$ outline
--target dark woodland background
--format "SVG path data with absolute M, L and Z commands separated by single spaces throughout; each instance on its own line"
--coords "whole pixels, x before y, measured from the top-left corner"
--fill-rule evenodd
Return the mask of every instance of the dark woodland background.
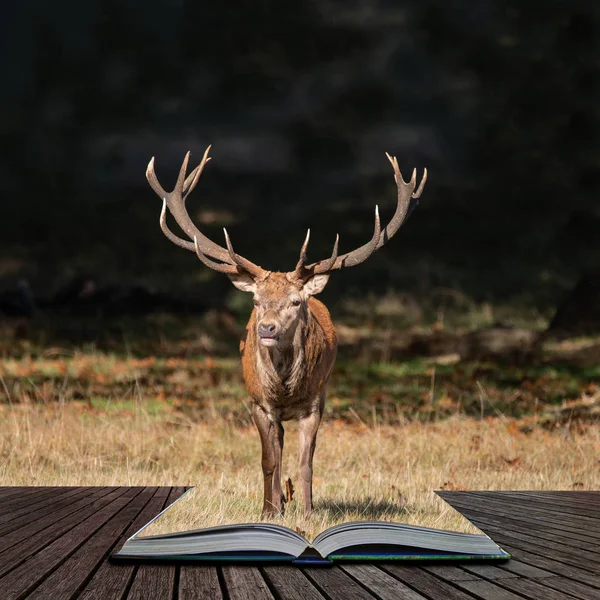
M 128 300 L 133 307 L 200 310 L 227 305 L 236 309 L 236 292 L 224 276 L 207 271 L 193 255 L 168 243 L 157 225 L 161 205 L 143 175 L 149 158 L 155 154 L 158 179 L 170 190 L 186 150 L 197 163 L 210 142 L 213 158 L 189 201 L 190 212 L 207 235 L 223 244 L 221 228 L 227 226 L 237 250 L 270 270 L 292 269 L 307 227 L 313 228 L 309 259 L 325 258 L 338 231 L 343 252 L 370 239 L 374 204 L 379 203 L 384 220 L 392 216 L 396 192 L 385 150 L 398 156 L 404 175 L 427 166 L 430 176 L 419 205 L 392 242 L 362 266 L 335 274 L 323 296 L 335 315 L 342 311 L 342 299 L 397 292 L 426 303 L 440 290 L 451 289 L 476 303 L 523 305 L 550 317 L 579 281 L 588 312 L 600 309 L 600 192 L 600 5 L 592 2 L 452 1 L 281 2 L 274 0 L 218 2 L 103 0 L 45 2 L 32 0 L 5 4 L 0 25 L 2 60 L 1 128 L 0 309 L 8 316 L 51 310 L 101 290 Z

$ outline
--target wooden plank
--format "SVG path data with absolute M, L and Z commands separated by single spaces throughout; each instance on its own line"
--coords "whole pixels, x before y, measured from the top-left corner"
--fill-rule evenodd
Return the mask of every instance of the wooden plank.
M 555 574 L 551 572 L 522 562 L 513 558 L 499 566 L 502 570 L 506 570 L 515 574 L 521 577 L 534 578 L 542 578 L 555 576 Z
M 496 542 L 502 546 L 503 542 L 508 542 L 525 550 L 530 549 L 534 551 L 542 548 L 545 552 L 550 551 L 552 556 L 556 559 L 569 564 L 573 564 L 589 570 L 593 572 L 600 572 L 600 555 L 594 555 L 588 552 L 583 552 L 560 543 L 554 542 L 550 542 L 528 535 L 515 532 L 506 528 L 486 526 L 485 530 Z
M 303 569 L 304 573 L 319 590 L 324 595 L 331 600 L 346 600 L 350 598 L 358 600 L 368 600 L 375 597 L 369 593 L 338 566 L 331 568 L 316 567 Z
M 45 498 L 51 497 L 61 488 L 40 487 L 42 488 L 32 488 L 32 492 L 21 495 L 14 496 L 4 502 L 0 508 L 0 517 L 13 514 L 16 509 L 20 509 L 37 503 Z
M 473 512 L 467 509 L 461 509 L 464 516 L 472 523 L 488 534 L 493 538 L 494 536 L 493 529 L 500 529 L 505 532 L 511 529 L 513 521 L 508 518 L 506 520 L 499 518 L 492 519 L 484 515 L 482 516 L 478 513 Z M 552 524 L 544 524 L 542 527 L 560 537 L 564 532 Z M 570 538 L 565 538 L 562 542 L 577 549 L 575 545 L 577 541 Z M 600 536 L 595 538 L 592 535 L 585 537 L 586 543 L 596 543 Z M 532 527 L 531 535 L 535 536 L 539 530 Z M 570 532 L 569 535 L 577 535 Z M 569 543 L 573 540 L 573 544 Z
M 540 491 L 540 490 L 526 491 L 518 490 L 509 492 L 516 498 L 519 497 L 526 500 L 542 503 L 547 503 L 569 508 L 575 510 L 582 510 L 592 512 L 596 506 L 600 503 L 600 492 L 596 491 L 582 492 L 575 492 L 579 494 L 576 498 L 570 494 L 563 491 Z M 507 492 L 493 491 L 480 491 L 472 492 L 484 495 L 491 495 L 498 496 Z
M 133 580 L 138 565 L 131 563 L 123 563 L 113 562 L 107 557 L 82 590 L 78 600 L 94 600 L 98 598 L 105 600 L 119 600 L 124 597 Z M 116 542 L 111 553 L 123 544 L 125 540 L 141 528 L 166 507 L 171 488 L 167 487 L 160 487 L 150 499 L 122 536 Z
M 552 490 L 550 491 L 515 491 L 516 494 L 543 499 L 559 500 L 561 504 L 564 503 L 571 506 L 584 508 L 597 507 L 600 503 L 600 491 L 568 491 Z
M 272 591 L 274 589 L 276 597 L 287 600 L 322 600 L 325 598 L 300 570 L 296 566 L 280 566 L 266 567 L 262 569 L 263 576 Z
M 54 486 L 0 486 L 0 504 L 11 498 L 19 495 L 23 496 L 34 494 L 44 490 L 53 489 L 57 488 Z
M 374 595 L 381 600 L 423 600 L 425 597 L 380 569 L 373 565 L 343 565 L 341 568 L 352 577 L 355 581 L 359 582 L 370 591 Z
M 21 597 L 37 586 L 39 582 L 50 574 L 114 516 L 140 493 L 140 488 L 126 488 L 123 494 L 70 530 L 39 552 L 35 554 L 33 558 L 23 563 L 0 578 L 0 588 L 4 592 L 3 600 L 12 600 Z
M 571 599 L 590 600 L 600 598 L 600 561 L 588 558 L 598 554 L 591 543 L 590 528 L 577 519 L 570 520 L 570 530 L 564 538 L 558 529 L 560 520 L 540 512 L 544 521 L 536 519 L 529 529 L 525 519 L 515 519 L 513 515 L 537 514 L 537 504 L 533 501 L 528 511 L 514 503 L 512 517 L 503 521 L 496 512 L 487 513 L 479 498 L 475 518 L 467 515 L 476 525 L 477 520 L 498 530 L 493 537 L 518 559 L 497 565 L 430 565 L 422 567 L 388 564 L 380 568 L 374 565 L 348 564 L 330 569 L 305 569 L 301 571 L 295 567 L 222 567 L 226 598 L 322 600 L 324 596 L 331 600 L 351 598 L 394 598 L 460 600 L 473 600 L 473 596 L 498 600 L 532 599 L 547 600 Z M 135 517 L 135 494 L 86 539 L 80 530 L 80 542 L 74 552 L 67 552 L 56 564 L 35 580 L 35 585 L 21 588 L 20 597 L 32 591 L 31 598 L 79 598 L 90 599 L 159 598 L 184 600 L 194 598 L 211 598 L 223 600 L 217 568 L 188 565 L 178 570 L 174 565 L 115 565 L 106 560 L 108 552 L 148 521 L 160 510 L 155 502 L 148 511 L 149 501 L 142 502 L 141 492 Z M 57 511 L 47 511 L 38 518 L 37 514 L 49 505 L 38 496 L 38 509 L 30 517 L 34 520 L 0 538 L 0 548 L 6 538 L 18 531 L 32 533 L 25 540 L 13 543 L 13 548 L 0 552 L 0 565 L 5 566 L 2 558 L 26 541 L 34 540 L 38 545 L 27 562 L 19 565 L 15 572 L 29 564 L 40 575 L 40 568 L 35 565 L 39 557 L 48 557 L 48 548 L 116 501 L 118 497 L 104 498 L 105 505 L 91 513 L 88 497 L 82 488 L 79 496 L 72 488 L 73 496 L 63 496 L 64 489 L 56 491 L 64 501 Z M 0 579 L 0 589 L 5 590 L 4 584 L 23 580 L 24 572 L 15 579 L 11 572 Z M 42 550 L 39 546 L 45 534 L 56 535 Z M 90 512 L 76 523 L 69 522 L 82 511 Z M 494 498 L 492 509 L 496 511 L 505 503 Z M 121 487 L 122 501 L 132 491 Z M 13 590 L 1 598 L 13 598 Z M 463 494 L 463 502 L 470 503 L 467 494 Z M 469 513 L 468 506 L 460 512 Z M 583 549 L 575 544 L 582 541 Z M 63 542 L 62 548 L 72 547 Z
M 542 532 L 559 537 L 561 541 L 577 548 L 583 548 L 588 547 L 592 549 L 597 548 L 598 541 L 598 536 L 588 535 L 583 535 L 572 531 L 558 530 L 557 527 L 550 527 L 546 524 L 535 522 L 530 518 L 522 517 L 516 517 L 512 515 L 500 517 L 498 516 L 489 516 L 480 511 L 465 510 L 465 516 L 468 514 L 479 523 L 486 525 L 506 526 L 524 528 L 528 531 L 540 535 L 536 532 Z M 575 527 L 570 529 L 578 531 Z
M 31 524 L 30 528 L 24 528 L 24 534 L 19 530 L 14 531 L 1 538 L 4 550 L 0 554 L 0 577 L 23 562 L 30 556 L 38 552 L 56 540 L 65 533 L 107 505 L 120 496 L 124 494 L 126 488 L 107 488 L 102 492 L 98 492 L 91 497 L 80 500 L 80 506 L 74 511 L 58 521 L 54 521 L 54 515 L 50 515 Z
M 486 499 L 494 498 L 504 502 L 508 500 L 513 505 L 517 505 L 527 510 L 533 505 L 536 510 L 546 510 L 555 512 L 559 514 L 575 516 L 586 520 L 590 519 L 594 526 L 600 525 L 600 516 L 597 511 L 593 507 L 585 508 L 571 506 L 568 502 L 562 500 L 556 497 L 552 498 L 545 496 L 539 496 L 517 492 L 473 492 L 470 494 Z
M 43 520 L 44 515 L 52 514 L 50 519 L 55 520 L 55 515 L 63 512 L 65 508 L 70 506 L 79 505 L 84 499 L 94 495 L 96 489 L 103 489 L 106 494 L 109 490 L 106 488 L 81 488 L 81 493 L 67 498 L 53 505 L 56 509 L 45 507 L 39 509 L 33 513 L 29 513 L 28 518 L 24 518 L 6 523 L 0 527 L 0 545 L 4 550 L 6 547 L 6 539 L 18 529 L 20 538 L 23 540 L 24 530 L 33 525 L 38 521 Z
M 564 587 L 560 587 L 563 593 L 559 595 L 552 593 L 552 589 L 544 589 L 546 582 L 553 588 L 559 589 L 560 584 L 553 583 L 562 579 L 557 577 L 547 577 L 539 580 L 539 583 L 529 582 L 525 579 L 516 577 L 500 578 L 493 581 L 475 580 L 459 580 L 454 582 L 455 586 L 480 598 L 487 598 L 495 600 L 521 600 L 523 595 L 528 598 L 543 600 L 567 600 L 564 592 L 569 593 L 569 584 L 579 585 L 564 579 Z M 415 586 L 418 576 L 414 574 L 406 574 L 407 581 L 412 579 L 411 585 Z M 586 593 L 592 592 L 598 594 L 592 598 L 600 598 L 598 591 L 584 586 L 582 590 Z M 487 573 L 482 569 L 477 569 L 483 578 L 497 575 L 497 573 Z M 478 565 L 469 565 L 469 569 L 474 569 Z M 581 600 L 592 600 L 586 596 Z M 431 598 L 438 597 L 432 592 Z M 434 590 L 436 582 L 431 582 Z M 427 591 L 423 586 L 422 591 Z M 468 568 L 464 565 L 460 568 Z M 484 567 L 489 565 L 479 565 Z
M 548 493 L 574 497 L 575 498 L 584 499 L 590 497 L 600 497 L 600 490 L 570 490 L 564 489 L 562 490 L 551 490 L 547 491 L 539 490 L 538 493 Z
M 554 589 L 562 593 L 566 593 L 582 600 L 600 600 L 600 589 L 595 589 L 583 583 L 560 577 L 541 580 L 540 583 L 547 587 Z
M 174 597 L 175 583 L 175 567 L 170 565 L 157 564 L 145 569 L 140 568 L 137 573 L 127 596 L 127 600 L 170 600 Z M 141 565 L 147 567 L 149 565 Z
M 456 566 L 444 565 L 425 565 L 423 566 L 419 567 L 429 573 L 433 574 L 441 579 L 449 582 L 475 580 L 480 579 L 477 575 L 468 572 Z
M 540 519 L 544 521 L 560 523 L 565 520 L 551 514 L 547 514 L 538 511 L 534 503 L 531 503 L 529 512 L 523 511 L 521 507 L 516 507 L 510 504 L 507 498 L 484 497 L 471 493 L 465 493 L 458 496 L 444 492 L 439 492 L 438 495 L 451 506 L 460 511 L 459 507 L 481 511 L 491 516 L 518 515 L 522 516 L 524 514 L 533 520 L 533 512 L 535 515 L 535 519 Z
M 32 486 L 0 486 L 0 499 L 6 494 L 14 493 L 19 491 L 20 490 L 28 488 Z
M 464 590 L 473 594 L 477 597 L 492 600 L 523 600 L 523 597 L 512 592 L 492 582 L 479 580 L 481 581 L 467 581 L 457 582 L 457 586 Z M 518 586 L 517 586 L 515 591 L 519 591 Z M 565 600 L 564 598 L 560 600 Z
M 600 560 L 600 534 L 596 540 L 587 537 L 585 541 L 562 536 L 561 534 L 549 531 L 547 527 L 532 523 L 527 524 L 523 521 L 516 522 L 511 519 L 499 520 L 501 519 L 478 518 L 477 522 L 485 527 L 489 531 L 496 529 L 520 535 L 524 535 L 539 543 L 546 541 L 552 542 L 551 547 L 555 544 L 580 554 L 581 549 L 585 551 L 585 555 L 595 560 Z
M 579 562 L 568 560 L 566 565 L 556 561 L 552 552 L 548 553 L 543 547 L 526 546 L 521 543 L 515 543 L 516 549 L 508 541 L 502 544 L 509 552 L 520 557 L 522 561 L 511 560 L 498 568 L 505 569 L 532 576 L 548 578 L 556 573 L 573 578 L 596 587 L 600 587 L 600 577 L 579 568 Z M 477 512 L 477 519 L 467 504 L 471 499 L 471 494 L 465 494 L 452 492 L 440 494 L 447 502 L 456 508 L 482 529 L 487 529 L 484 525 L 486 518 L 479 517 L 483 512 Z M 598 536 L 583 536 L 582 532 L 589 533 L 589 529 L 568 528 L 578 533 L 572 535 L 581 539 L 592 539 L 597 542 Z M 577 498 L 600 498 L 600 493 L 575 493 Z M 528 521 L 531 521 L 532 512 L 537 517 L 537 504 L 531 503 L 529 507 L 529 514 Z M 559 528 L 563 528 L 564 521 L 554 524 L 555 532 L 560 535 Z M 535 529 L 539 531 L 540 524 L 536 522 Z M 498 535 L 494 535 L 498 542 L 502 539 Z M 535 571 L 531 572 L 532 569 L 540 569 L 541 573 Z M 456 502 L 459 498 L 463 502 Z M 487 495 L 482 493 L 481 496 Z
M 184 566 L 180 567 L 180 573 L 178 590 L 179 600 L 222 600 L 223 598 L 218 577 L 217 570 L 215 567 L 200 566 Z
M 558 575 L 562 576 L 586 583 L 595 587 L 600 587 L 600 581 L 597 573 L 590 572 L 573 565 L 566 564 L 556 561 L 551 553 L 542 554 L 538 551 L 534 552 L 521 550 L 508 543 L 504 544 L 505 549 L 522 562 L 541 568 L 550 572 L 554 575 Z
M 468 499 L 463 501 L 470 502 L 479 501 L 481 506 L 485 506 L 487 504 L 491 506 L 501 506 L 503 510 L 509 510 L 514 513 L 527 516 L 535 512 L 535 519 L 542 517 L 560 522 L 568 521 L 571 525 L 576 524 L 577 526 L 584 527 L 589 531 L 600 532 L 600 520 L 594 517 L 577 515 L 566 511 L 562 511 L 559 505 L 545 506 L 531 500 L 516 498 L 508 493 L 504 497 L 496 494 L 483 496 L 483 493 L 470 493 Z
M 561 510 L 561 500 L 557 498 L 552 499 L 548 498 L 545 500 L 532 497 L 528 499 L 522 496 L 507 492 L 502 493 L 474 492 L 462 492 L 464 493 L 442 491 L 437 494 L 452 506 L 456 502 L 462 503 L 475 504 L 484 507 L 490 507 L 494 506 L 499 507 L 505 511 L 508 507 L 512 511 L 523 513 L 533 510 L 541 516 L 551 518 L 564 517 L 566 513 Z M 584 522 L 594 527 L 598 526 L 598 519 L 592 516 L 587 515 L 569 514 L 576 521 Z
M 15 510 L 13 518 L 8 519 L 0 525 L 0 536 L 3 536 L 10 532 L 34 521 L 46 515 L 57 512 L 64 507 L 73 503 L 85 496 L 94 492 L 93 488 L 75 488 L 66 495 L 59 494 L 55 497 L 46 498 L 41 505 L 28 507 L 24 509 Z
M 168 589 L 172 580 L 177 585 L 177 570 L 173 567 L 165 573 L 164 579 L 169 583 L 164 589 L 159 587 L 158 583 L 152 580 L 152 574 L 146 573 L 147 567 L 140 572 L 141 566 L 134 563 L 121 563 L 112 561 L 107 556 L 80 595 L 79 600 L 94 600 L 100 597 L 104 600 L 117 600 L 125 597 L 128 592 L 138 596 L 145 586 L 151 586 L 155 595 Z M 111 554 L 122 546 L 125 541 L 181 495 L 185 488 L 175 488 L 161 487 L 126 530 L 117 540 L 110 552 Z
M 517 580 L 506 580 L 501 582 L 502 586 L 533 600 L 572 600 L 572 596 L 567 596 L 563 593 L 550 588 L 542 584 L 542 580 L 536 581 L 521 578 Z
M 547 557 L 556 562 L 574 566 L 592 573 L 598 573 L 599 564 L 588 560 L 580 555 L 567 553 L 550 547 L 543 544 L 537 544 L 527 540 L 517 539 L 514 534 L 507 534 L 499 529 L 491 532 L 494 538 L 504 549 L 506 543 L 519 550 L 519 554 L 516 558 L 523 558 L 523 552 L 527 553 L 532 552 Z
M 578 577 L 577 579 L 579 582 L 587 584 L 591 587 L 600 589 L 600 579 L 597 574 L 591 575 L 585 574 Z
M 254 567 L 244 567 L 226 566 L 221 568 L 227 596 L 231 600 L 275 600 L 266 582 L 258 568 Z
M 118 538 L 136 517 L 156 492 L 156 488 L 135 488 L 135 494 L 131 496 L 130 501 L 124 505 L 90 536 L 50 574 L 28 595 L 28 600 L 53 600 L 57 598 L 70 598 L 84 586 L 113 546 Z
M 600 502 L 600 491 L 596 490 L 597 491 L 554 491 L 542 492 L 546 495 L 563 499 L 568 499 L 581 504 L 591 506 L 597 507 Z
M 155 565 L 141 564 L 135 573 L 131 588 L 127 596 L 128 600 L 143 600 L 147 598 L 151 600 L 162 598 L 169 598 L 175 594 L 176 565 L 168 565 Z M 166 502 L 166 506 L 170 505 L 181 496 L 186 489 L 182 487 L 173 487 L 170 492 Z
M 462 500 L 460 501 L 454 501 L 449 504 L 476 525 L 479 520 L 483 518 L 512 519 L 545 526 L 549 529 L 567 532 L 579 536 L 583 536 L 589 540 L 593 541 L 597 539 L 598 533 L 590 530 L 585 526 L 569 523 L 564 519 L 556 518 L 550 518 L 538 514 L 533 506 L 529 513 L 516 513 L 502 503 L 495 505 L 491 502 L 485 503 L 479 503 L 475 501 Z M 480 527 L 483 531 L 486 527 Z
M 0 506 L 7 500 L 14 496 L 19 495 L 24 495 L 31 492 L 35 489 L 30 486 L 0 486 Z
M 405 566 L 393 564 L 382 564 L 381 568 L 394 577 L 422 594 L 430 600 L 473 600 L 472 596 L 454 587 L 460 582 L 453 582 L 452 585 L 438 578 L 424 570 L 414 566 Z
M 509 571 L 504 570 L 494 565 L 480 564 L 466 564 L 461 566 L 463 570 L 474 575 L 483 577 L 490 580 L 494 580 L 512 578 L 518 578 L 518 575 Z
M 517 506 L 505 501 L 491 498 L 483 499 L 479 497 L 472 496 L 467 499 L 448 501 L 449 504 L 466 515 L 468 510 L 477 510 L 493 517 L 510 518 L 517 518 L 521 520 L 527 520 L 533 523 L 547 524 L 552 528 L 560 526 L 562 530 L 565 526 L 575 533 L 583 533 L 589 536 L 600 536 L 600 527 L 595 525 L 596 521 L 572 515 L 562 515 L 553 511 L 548 511 L 544 509 L 539 509 L 533 502 L 528 508 Z
M 3 525 L 10 527 L 13 521 L 24 516 L 25 518 L 45 508 L 47 512 L 52 510 L 55 503 L 84 493 L 85 488 L 77 487 L 72 487 L 60 490 L 56 490 L 50 494 L 38 499 L 33 503 L 23 507 L 19 502 L 12 505 L 12 510 L 4 514 L 0 515 L 0 528 L 4 529 Z

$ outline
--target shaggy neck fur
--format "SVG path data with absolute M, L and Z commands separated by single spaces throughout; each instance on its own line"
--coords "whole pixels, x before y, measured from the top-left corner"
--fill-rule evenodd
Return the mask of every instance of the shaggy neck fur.
M 310 380 L 315 363 L 314 359 L 315 351 L 319 351 L 322 344 L 322 331 L 315 319 L 306 307 L 304 317 L 299 319 L 292 337 L 292 343 L 284 348 L 273 347 L 269 348 L 258 344 L 257 361 L 257 371 L 269 398 L 273 400 L 283 397 L 295 397 L 300 393 Z

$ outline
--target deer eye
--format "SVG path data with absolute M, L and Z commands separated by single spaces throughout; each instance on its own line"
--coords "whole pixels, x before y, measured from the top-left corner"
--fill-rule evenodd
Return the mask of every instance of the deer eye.
M 258 300 L 256 299 L 253 300 L 253 305 L 256 307 L 258 307 L 260 304 Z
M 299 299 L 293 299 L 291 302 L 292 305 L 298 307 L 296 306 L 300 306 L 301 302 L 301 300 Z

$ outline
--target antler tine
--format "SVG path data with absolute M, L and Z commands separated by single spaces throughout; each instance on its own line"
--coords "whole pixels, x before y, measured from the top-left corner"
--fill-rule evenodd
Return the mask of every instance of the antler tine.
M 180 247 L 185 249 L 194 251 L 194 243 L 185 240 L 175 235 L 169 228 L 166 221 L 167 203 L 166 198 L 164 198 L 161 212 L 159 221 L 161 229 L 165 236 L 172 242 Z
M 267 273 L 264 269 L 241 256 L 235 253 L 230 239 L 227 230 L 223 228 L 225 239 L 230 259 L 242 269 L 246 271 L 258 279 L 264 279 Z
M 390 239 L 397 231 L 405 220 L 411 206 L 411 199 L 418 199 L 421 195 L 427 180 L 427 169 L 424 169 L 424 175 L 416 191 L 417 172 L 414 168 L 411 179 L 408 183 L 404 181 L 399 168 L 397 157 L 391 157 L 387 152 L 386 155 L 394 170 L 394 176 L 398 190 L 396 211 L 387 226 L 384 228 L 382 238 L 378 247 L 380 247 Z
M 152 188 L 165 202 L 169 210 L 181 228 L 191 240 L 197 237 L 199 246 L 203 254 L 226 263 L 230 263 L 229 255 L 226 249 L 206 237 L 193 223 L 185 207 L 185 200 L 196 185 L 204 167 L 209 160 L 208 153 L 210 149 L 209 145 L 199 166 L 186 178 L 186 173 L 191 153 L 186 154 L 180 169 L 176 184 L 172 192 L 166 192 L 158 181 L 154 167 L 154 156 L 150 161 L 146 170 L 146 177 Z M 170 240 L 179 246 L 193 252 L 195 251 L 195 245 L 191 242 L 181 239 L 170 231 L 168 236 L 164 230 L 168 230 L 166 218 L 161 218 L 161 228 Z M 184 196 L 184 189 L 187 189 Z
M 218 263 L 208 258 L 201 250 L 198 244 L 197 238 L 194 236 L 194 246 L 196 254 L 202 263 L 208 267 L 219 272 L 230 274 L 235 274 L 240 272 L 237 266 L 226 263 Z
M 183 186 L 184 201 L 187 197 L 193 190 L 195 188 L 200 176 L 202 173 L 207 162 L 208 162 L 212 159 L 208 155 L 210 150 L 212 146 L 210 144 L 205 151 L 201 162 L 190 174 L 186 179 Z
M 336 242 L 334 249 L 335 259 L 330 258 L 310 265 L 306 268 L 307 272 L 314 273 L 323 273 L 327 271 L 336 270 L 345 267 L 355 266 L 365 261 L 379 246 L 382 231 L 381 230 L 380 220 L 378 206 L 375 206 L 375 213 L 374 231 L 371 240 L 357 249 L 341 256 L 337 256 L 337 251 L 339 236 L 336 237 Z
M 164 198 L 167 194 L 158 181 L 156 176 L 154 167 L 155 157 L 152 157 L 149 162 L 147 167 L 146 174 L 147 179 L 150 185 L 155 192 L 158 196 Z
M 417 170 L 413 170 L 411 179 L 408 183 L 404 181 L 400 171 L 397 158 L 385 153 L 394 171 L 394 176 L 398 190 L 397 205 L 395 213 L 390 221 L 382 231 L 380 229 L 378 210 L 376 207 L 376 222 L 374 235 L 370 241 L 357 249 L 338 257 L 333 261 L 329 259 L 314 263 L 305 268 L 306 272 L 317 273 L 322 273 L 329 270 L 334 270 L 359 264 L 365 260 L 374 252 L 383 246 L 398 230 L 406 218 L 411 206 L 411 199 L 418 199 L 421 195 L 427 180 L 427 169 L 425 169 L 422 179 L 417 189 Z
M 245 271 L 256 278 L 264 278 L 268 272 L 233 251 L 227 232 L 225 232 L 227 245 L 226 249 L 213 242 L 199 231 L 190 218 L 185 205 L 187 197 L 194 189 L 206 164 L 210 159 L 209 154 L 211 147 L 209 144 L 199 165 L 186 177 L 191 152 L 186 153 L 179 172 L 176 184 L 172 192 L 168 193 L 162 188 L 155 174 L 154 157 L 149 162 L 146 173 L 147 178 L 152 188 L 163 200 L 163 205 L 160 217 L 160 223 L 161 229 L 168 239 L 177 245 L 185 249 L 196 252 L 199 259 L 207 266 L 220 272 L 231 274 Z M 194 242 L 188 241 L 177 236 L 169 229 L 166 218 L 167 207 L 180 227 Z M 210 259 L 215 259 L 222 262 L 216 262 Z
M 175 190 L 179 190 L 183 191 L 184 184 L 186 180 L 187 169 L 191 153 L 190 151 L 186 152 L 186 153 L 179 172 L 175 187 Z
M 262 273 L 256 270 L 261 268 L 234 253 L 229 255 L 237 264 L 223 263 L 219 263 L 209 259 L 206 255 L 200 248 L 196 236 L 194 236 L 194 242 L 189 242 L 178 237 L 169 229 L 166 220 L 167 205 L 164 199 L 160 217 L 160 228 L 168 239 L 177 245 L 187 250 L 191 249 L 195 251 L 201 262 L 210 268 L 223 273 L 238 273 L 242 270 L 246 270 L 253 275 L 262 275 Z M 226 239 L 228 240 L 227 232 Z
M 331 257 L 326 261 L 321 261 L 319 270 L 314 268 L 317 263 L 314 264 L 308 267 L 305 265 L 307 254 L 307 249 L 310 236 L 310 228 L 308 231 L 300 253 L 300 257 L 295 269 L 290 275 L 293 275 L 293 278 L 297 280 L 303 280 L 315 274 L 322 273 L 329 271 L 335 262 L 338 256 L 339 234 L 336 234 L 336 238 Z
M 310 229 L 308 229 L 305 239 L 301 248 L 299 259 L 295 268 L 294 272 L 299 275 L 302 273 L 307 257 L 307 250 L 310 238 Z
M 333 249 L 331 257 L 326 261 L 322 261 L 322 265 L 320 267 L 316 266 L 314 267 L 313 272 L 315 274 L 324 273 L 331 270 L 337 259 L 338 255 L 339 238 L 339 234 L 336 234 L 336 238 Z
M 412 194 L 412 198 L 417 199 L 421 196 L 423 190 L 426 182 L 427 182 L 427 178 L 428 174 L 427 168 L 424 168 L 424 173 L 420 184 L 417 190 L 417 191 Z M 416 173 L 416 168 L 415 171 Z
M 168 193 L 161 186 L 156 176 L 153 156 L 147 167 L 146 176 L 152 188 L 166 203 L 169 210 L 182 230 L 187 234 L 190 239 L 197 237 L 202 252 L 212 258 L 225 262 L 229 262 L 227 250 L 223 248 L 202 234 L 193 223 L 185 207 L 184 189 L 186 182 L 190 179 L 185 177 L 189 158 L 189 151 L 181 166 L 176 185 L 172 192 Z M 188 194 L 196 184 L 204 166 L 208 160 L 207 151 L 202 164 L 192 173 L 193 177 L 188 187 Z M 194 252 L 194 244 L 178 238 L 173 234 L 169 238 L 172 242 L 174 237 L 178 239 L 177 245 Z
M 194 237 L 194 242 L 188 242 L 178 237 L 171 232 L 166 222 L 167 205 L 164 199 L 160 217 L 160 223 L 161 229 L 168 239 L 179 246 L 189 250 L 189 245 L 191 245 L 197 256 L 204 265 L 216 271 L 228 274 L 233 274 L 241 272 L 238 266 L 227 263 L 219 263 L 208 258 L 201 250 L 198 244 L 197 237 Z

